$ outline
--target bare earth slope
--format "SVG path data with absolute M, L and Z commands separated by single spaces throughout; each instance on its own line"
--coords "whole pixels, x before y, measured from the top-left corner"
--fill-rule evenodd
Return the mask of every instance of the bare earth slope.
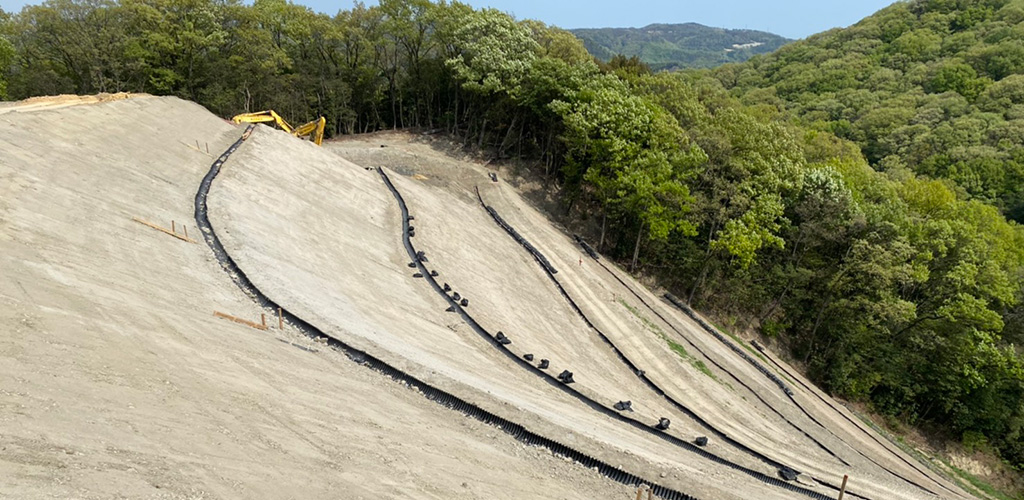
M 599 265 L 504 182 L 490 182 L 487 168 L 443 153 L 408 133 L 384 133 L 345 139 L 325 145 L 342 156 L 365 166 L 385 165 L 399 174 L 391 176 L 417 216 L 417 245 L 428 253 L 443 278 L 473 301 L 470 309 L 480 322 L 505 330 L 514 339 L 528 345 L 523 352 L 548 353 L 576 373 L 576 384 L 611 401 L 631 398 L 641 418 L 672 412 L 649 389 L 635 385 L 635 379 L 578 319 L 530 256 L 494 225 L 473 194 L 478 187 L 484 202 L 493 207 L 560 270 L 555 276 L 591 322 L 668 393 L 738 443 L 804 473 L 798 481 L 836 483 L 836 475 L 851 474 L 850 490 L 857 498 L 966 498 L 960 489 L 866 428 L 833 402 L 828 404 L 765 360 L 769 369 L 788 380 L 794 397 L 785 396 L 781 389 L 690 319 L 609 264 Z M 763 460 L 712 437 L 707 449 L 754 470 L 764 466 Z M 669 416 L 683 425 L 677 432 L 688 440 L 709 430 L 675 412 Z M 683 360 L 670 347 L 665 338 L 685 347 L 693 360 Z M 683 453 L 675 452 L 672 458 L 697 469 Z M 742 491 L 743 478 L 733 478 L 732 491 Z M 714 487 L 714 479 L 699 478 L 695 481 Z M 763 495 L 772 489 L 761 486 L 756 495 Z M 709 373 L 694 368 L 703 363 Z M 819 491 L 834 495 L 826 486 Z
M 231 255 L 257 287 L 279 303 L 336 338 L 366 350 L 432 384 L 547 437 L 569 445 L 639 475 L 658 477 L 664 472 L 666 484 L 705 498 L 750 498 L 732 484 L 738 477 L 727 468 L 685 452 L 650 433 L 631 428 L 595 411 L 521 368 L 498 352 L 445 309 L 446 304 L 419 279 L 413 278 L 400 238 L 400 219 L 397 206 L 376 172 L 354 165 L 309 144 L 294 141 L 284 134 L 261 126 L 228 162 L 210 194 L 210 219 Z M 410 191 L 409 206 L 419 222 L 443 207 L 435 198 L 428 208 Z M 790 498 L 784 490 L 767 491 L 762 498 Z M 282 167 L 281 159 L 301 156 L 306 160 Z M 485 231 L 494 231 L 485 218 L 476 226 Z M 516 256 L 518 248 L 507 244 L 504 255 Z M 552 371 L 563 369 L 552 356 Z M 501 233 L 494 233 L 493 242 L 502 243 Z M 409 186 L 404 180 L 395 178 L 401 189 Z M 440 267 L 443 280 L 449 271 Z M 473 314 L 483 309 L 470 305 Z M 537 350 L 537 358 L 548 356 Z
M 172 98 L 121 95 L 96 98 L 50 98 L 0 107 L 0 417 L 0 498 L 632 498 L 634 490 L 439 404 L 270 318 L 264 331 L 214 317 L 214 310 L 258 322 L 263 310 L 234 284 L 200 235 L 193 218 L 193 200 L 213 160 L 244 132 L 193 104 Z M 878 436 L 771 356 L 762 361 L 792 388 L 792 397 L 698 324 L 607 262 L 590 260 L 569 237 L 504 181 L 490 182 L 485 167 L 444 155 L 402 133 L 363 136 L 318 147 L 260 125 L 224 164 L 207 197 L 210 223 L 232 258 L 261 292 L 324 333 L 499 417 L 632 474 L 703 500 L 833 498 L 843 473 L 851 476 L 847 498 L 888 499 L 966 498 L 962 491 Z M 398 201 L 374 167 L 380 164 L 415 218 L 412 244 L 430 257 L 423 263 L 470 302 L 464 309 L 484 331 L 474 330 L 409 264 Z M 481 198 L 539 250 L 559 272 L 551 276 L 483 209 Z M 182 241 L 131 219 L 187 230 L 193 241 Z M 536 371 L 521 361 L 527 353 L 550 361 L 550 368 Z M 502 349 L 489 335 L 501 330 L 514 342 Z M 564 369 L 575 373 L 571 385 L 553 380 Z M 629 400 L 633 411 L 615 412 L 611 405 Z M 665 431 L 652 428 L 664 416 L 673 422 Z M 791 467 L 798 475 L 792 482 L 779 479 Z M 690 444 L 705 435 L 707 446 Z
M 139 97 L 100 104 L 5 106 L 0 115 L 0 498 L 271 498 L 627 498 L 630 490 L 538 448 L 527 447 L 495 429 L 444 408 L 286 328 L 261 331 L 213 317 L 216 310 L 258 321 L 259 309 L 232 282 L 203 243 L 187 243 L 133 221 L 136 216 L 169 228 L 171 219 L 198 238 L 191 211 L 194 195 L 213 158 L 235 140 L 242 132 L 196 105 L 173 98 Z M 244 196 L 259 199 L 259 192 L 242 190 Z

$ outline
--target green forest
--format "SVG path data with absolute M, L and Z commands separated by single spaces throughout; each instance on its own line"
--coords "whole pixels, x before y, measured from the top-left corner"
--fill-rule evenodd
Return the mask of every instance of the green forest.
M 193 100 L 224 116 L 271 108 L 297 123 L 324 114 L 331 135 L 416 127 L 441 131 L 500 160 L 523 162 L 558 195 L 565 213 L 606 255 L 659 282 L 697 307 L 779 341 L 830 393 L 863 403 L 898 422 L 929 427 L 972 446 L 992 450 L 1013 467 L 1024 468 L 1024 364 L 1017 346 L 1024 337 L 1024 230 L 1016 221 L 1024 220 L 1024 0 L 920 0 L 898 3 L 848 29 L 832 30 L 743 63 L 708 70 L 656 73 L 636 58 L 617 57 L 599 64 L 571 32 L 456 2 L 387 0 L 326 16 L 281 0 L 256 0 L 251 6 L 234 0 L 50 0 L 15 13 L 0 13 L 0 93 L 6 100 L 61 93 L 144 92 Z

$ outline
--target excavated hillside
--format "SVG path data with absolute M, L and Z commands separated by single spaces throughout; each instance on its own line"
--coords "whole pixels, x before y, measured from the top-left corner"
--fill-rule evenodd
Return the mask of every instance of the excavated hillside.
M 770 353 L 755 352 L 722 335 L 695 313 L 643 287 L 611 263 L 593 256 L 485 166 L 449 157 L 401 134 L 365 136 L 317 146 L 264 126 L 232 126 L 194 104 L 172 98 L 134 98 L 38 100 L 0 107 L 0 319 L 0 478 L 0 497 L 315 498 L 632 498 L 638 483 L 650 484 L 661 498 L 736 499 L 835 498 L 844 473 L 850 476 L 846 498 L 883 499 L 968 498 L 963 491 L 880 436 Z

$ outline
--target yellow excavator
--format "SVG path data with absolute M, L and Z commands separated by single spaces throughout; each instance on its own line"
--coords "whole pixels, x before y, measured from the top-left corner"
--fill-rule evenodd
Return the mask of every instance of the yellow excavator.
M 255 123 L 274 122 L 284 131 L 296 137 L 303 138 L 307 137 L 317 145 L 321 145 L 323 138 L 326 121 L 322 116 L 317 119 L 303 125 L 297 127 L 293 127 L 285 121 L 282 117 L 272 110 L 268 110 L 257 112 L 240 114 L 233 117 L 232 121 L 237 124 L 244 123 Z

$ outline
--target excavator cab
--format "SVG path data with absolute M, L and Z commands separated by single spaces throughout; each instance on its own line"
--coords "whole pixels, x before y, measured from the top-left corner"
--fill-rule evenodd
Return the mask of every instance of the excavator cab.
M 304 138 L 308 138 L 318 145 L 322 144 L 326 121 L 322 116 L 317 119 L 297 127 L 293 127 L 272 109 L 258 112 L 240 114 L 233 117 L 232 121 L 237 124 L 244 123 L 261 123 L 274 122 L 284 131 L 296 137 Z

